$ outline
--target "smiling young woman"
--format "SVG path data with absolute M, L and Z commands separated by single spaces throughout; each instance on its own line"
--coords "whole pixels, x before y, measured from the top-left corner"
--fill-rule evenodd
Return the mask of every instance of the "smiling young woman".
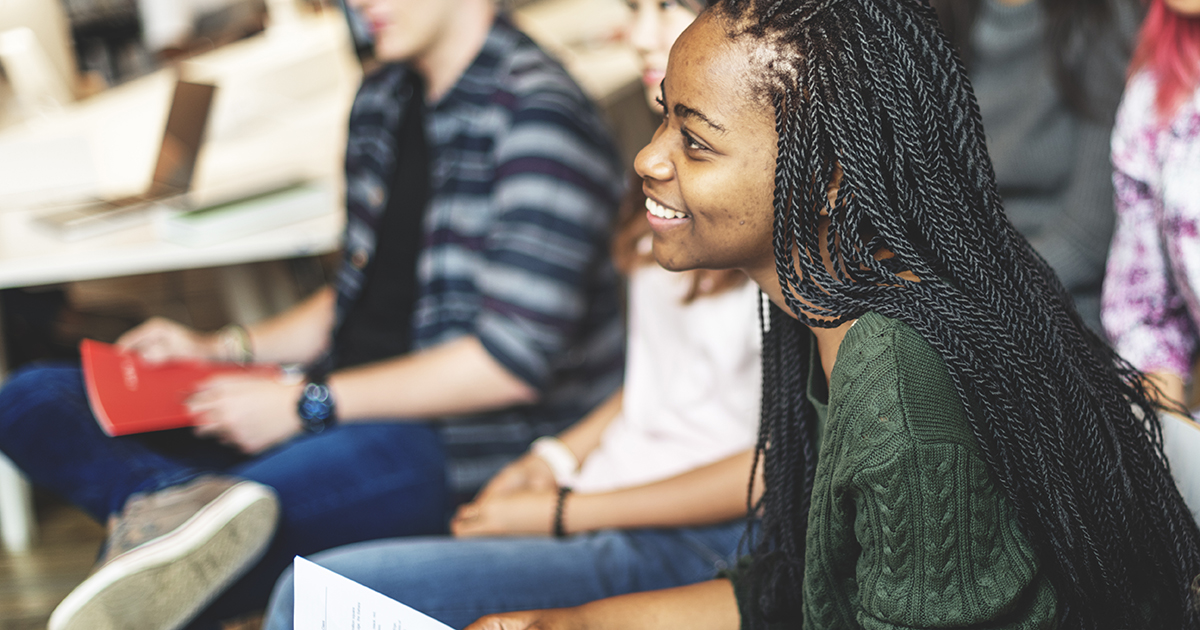
M 663 121 L 650 144 L 640 152 L 634 165 L 644 181 L 648 219 L 654 231 L 654 253 L 661 265 L 672 270 L 702 268 L 743 269 L 754 279 L 775 267 L 770 242 L 776 135 L 772 115 L 757 103 L 744 97 L 758 69 L 752 66 L 747 49 L 741 45 L 716 46 L 698 37 L 713 29 L 699 29 L 696 35 L 677 42 L 670 72 L 662 85 Z
M 725 580 L 601 601 L 575 608 L 491 616 L 470 630 L 532 628 L 1046 628 L 1194 628 L 1200 622 L 1190 585 L 1200 571 L 1200 535 L 1166 467 L 1155 409 L 1139 374 L 1084 325 L 1057 277 L 1004 216 L 975 101 L 961 63 L 923 0 L 723 0 L 702 14 L 674 46 L 663 87 L 664 122 L 635 164 L 644 181 L 657 258 L 670 269 L 740 267 L 771 299 L 769 330 L 764 338 L 763 415 L 758 450 L 764 466 L 761 535 L 751 557 Z
M 672 46 L 681 34 L 708 3 L 701 0 L 632 0 L 628 3 L 633 14 L 627 39 L 637 51 L 643 63 L 643 78 L 648 105 L 661 112 L 662 93 L 661 88 Z M 634 174 L 630 189 L 622 203 L 622 209 L 612 248 L 614 262 L 622 273 L 630 275 L 640 266 L 658 264 L 652 246 L 652 228 L 648 220 L 653 217 L 672 218 L 678 213 L 643 195 L 641 178 Z M 697 269 L 688 274 L 693 284 L 688 298 L 718 293 L 745 284 L 746 276 L 735 269 L 714 270 L 710 269 Z

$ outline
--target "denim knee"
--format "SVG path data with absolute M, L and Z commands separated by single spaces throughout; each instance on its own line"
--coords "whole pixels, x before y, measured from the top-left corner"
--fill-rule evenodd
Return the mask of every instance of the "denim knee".
M 33 426 L 43 424 L 38 420 L 52 406 L 66 402 L 63 398 L 74 398 L 76 393 L 83 395 L 81 377 L 78 368 L 69 363 L 55 362 L 51 363 L 35 363 L 23 367 L 8 378 L 0 389 L 0 449 L 17 440 Z

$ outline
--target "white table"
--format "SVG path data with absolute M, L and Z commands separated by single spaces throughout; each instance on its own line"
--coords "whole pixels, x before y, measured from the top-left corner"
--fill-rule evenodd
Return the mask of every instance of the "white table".
M 0 182 L 0 288 L 23 287 L 184 269 L 220 266 L 227 270 L 224 284 L 234 295 L 229 303 L 242 305 L 262 303 L 239 264 L 330 252 L 338 248 L 343 219 L 339 193 L 332 195 L 328 213 L 303 221 L 201 248 L 163 242 L 150 221 L 92 238 L 67 243 L 39 229 L 31 222 L 39 196 L 130 193 L 146 188 L 156 157 L 175 78 L 172 72 L 162 71 L 73 105 L 60 113 L 0 131 L 0 168 L 0 173 L 24 170 L 23 177 Z M 201 196 L 220 196 L 225 190 L 293 177 L 316 178 L 339 190 L 346 117 L 360 76 L 340 14 L 330 12 L 217 50 L 187 61 L 179 70 L 186 79 L 216 82 L 218 90 L 192 188 Z M 0 540 L 11 553 L 28 549 L 34 534 L 29 488 L 12 464 L 0 455 Z M 259 315 L 252 309 L 234 317 L 244 321 Z M 7 372 L 0 344 L 0 379 Z

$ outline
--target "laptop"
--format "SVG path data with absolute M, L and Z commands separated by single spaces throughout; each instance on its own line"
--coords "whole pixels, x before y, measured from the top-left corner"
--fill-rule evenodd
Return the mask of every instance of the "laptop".
M 51 231 L 65 240 L 75 240 L 116 230 L 145 219 L 149 210 L 159 205 L 181 199 L 189 191 L 213 100 L 215 85 L 178 80 L 176 84 L 151 184 L 147 190 L 132 196 L 108 199 L 92 199 L 68 205 L 59 205 L 41 212 L 34 217 L 35 224 Z

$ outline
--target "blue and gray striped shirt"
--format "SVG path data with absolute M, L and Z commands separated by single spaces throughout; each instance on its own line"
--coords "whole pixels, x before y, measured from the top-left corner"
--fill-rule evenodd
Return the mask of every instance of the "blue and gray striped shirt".
M 583 92 L 559 65 L 502 17 L 495 22 L 478 57 L 441 101 L 427 105 L 425 124 L 430 154 L 431 200 L 424 217 L 424 242 L 417 263 L 418 295 L 412 319 L 413 350 L 427 348 L 464 335 L 476 335 L 494 358 L 541 393 L 538 404 L 464 418 L 445 418 L 442 430 L 449 457 L 448 482 L 459 494 L 479 486 L 537 436 L 558 431 L 607 397 L 620 383 L 623 364 L 623 334 L 617 299 L 617 277 L 607 256 L 611 225 L 624 178 L 607 130 Z M 378 227 L 389 197 L 394 165 L 396 130 L 407 102 L 424 95 L 412 93 L 405 65 L 385 66 L 364 80 L 351 114 L 346 161 L 348 221 L 345 238 L 345 258 L 336 280 L 339 324 L 362 289 L 365 268 L 374 255 Z

